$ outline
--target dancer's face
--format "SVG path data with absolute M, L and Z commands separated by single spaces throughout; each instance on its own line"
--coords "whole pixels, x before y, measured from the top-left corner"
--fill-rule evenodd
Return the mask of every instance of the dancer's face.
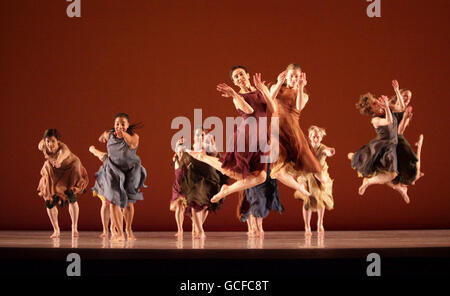
M 123 117 L 118 117 L 115 119 L 114 128 L 115 132 L 120 132 L 118 131 L 125 132 L 126 132 L 129 127 L 129 123 L 127 119 Z
M 233 83 L 237 86 L 241 88 L 245 88 L 250 86 L 250 75 L 244 69 L 240 68 L 236 69 L 232 72 L 232 77 Z
M 294 70 L 290 69 L 292 70 L 288 70 L 286 78 L 286 82 L 288 86 L 292 88 L 296 86 L 299 80 L 301 72 L 297 69 Z
M 316 131 L 312 130 L 309 134 L 309 136 L 310 142 L 313 147 L 315 147 L 319 146 L 322 140 L 322 135 Z
M 59 146 L 59 141 L 53 136 L 51 137 L 49 137 L 45 138 L 45 143 L 46 149 L 52 153 L 54 153 L 58 150 Z
M 381 98 L 381 96 L 378 100 L 376 99 L 372 99 L 370 102 L 370 106 L 373 114 L 384 114 L 384 110 L 380 102 Z
M 411 100 L 412 94 L 410 91 L 403 91 L 402 94 L 405 105 L 408 106 Z

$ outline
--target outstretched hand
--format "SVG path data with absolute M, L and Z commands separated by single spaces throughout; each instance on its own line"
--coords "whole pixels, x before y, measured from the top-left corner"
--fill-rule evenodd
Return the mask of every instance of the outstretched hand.
M 216 89 L 220 92 L 223 97 L 233 97 L 235 96 L 235 92 L 233 88 L 224 83 L 220 83 L 222 84 L 218 84 Z
M 301 88 L 305 87 L 307 84 L 306 73 L 304 72 L 303 71 L 300 75 L 298 82 L 298 86 Z
M 399 89 L 399 84 L 397 80 L 393 80 L 392 83 L 392 84 L 394 91 L 398 91 Z
M 284 71 L 280 73 L 277 78 L 277 83 L 279 84 L 283 84 L 285 82 L 287 74 L 287 71 Z
M 262 81 L 261 77 L 261 73 L 255 73 L 253 77 L 253 81 L 255 86 L 259 91 L 264 92 L 268 91 L 268 89 L 266 85 L 265 86 L 265 81 Z

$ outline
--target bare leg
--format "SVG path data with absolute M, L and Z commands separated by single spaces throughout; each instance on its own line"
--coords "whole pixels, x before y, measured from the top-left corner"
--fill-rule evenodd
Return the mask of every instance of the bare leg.
M 103 230 L 102 235 L 101 233 L 100 237 L 107 237 L 108 235 L 108 227 L 110 220 L 110 208 L 107 202 L 103 200 L 101 200 L 102 202 L 102 204 L 100 212 L 102 222 Z
M 408 204 L 410 203 L 410 201 L 409 197 L 407 193 L 407 186 L 402 184 L 394 184 L 391 182 L 385 184 L 387 185 L 399 193 L 401 193 L 400 194 L 405 202 Z
M 243 191 L 244 190 L 258 185 L 266 181 L 266 172 L 264 171 L 260 171 L 256 176 L 254 175 L 250 175 L 248 176 L 244 179 L 239 180 L 235 182 L 231 185 L 230 186 L 226 185 L 222 185 L 221 190 L 216 195 L 215 194 L 211 200 L 212 203 L 215 203 L 219 201 L 226 196 L 239 191 Z
M 180 201 L 176 203 L 175 218 L 177 225 L 177 234 L 176 232 L 175 236 L 182 236 L 183 234 L 183 230 L 184 212 L 184 206 L 182 202 Z
M 51 238 L 59 238 L 60 234 L 60 230 L 58 220 L 58 211 L 55 205 L 53 208 L 49 209 L 47 207 L 47 212 L 51 222 L 54 232 L 50 237 Z
M 191 209 L 192 217 L 192 218 L 194 225 L 193 238 L 200 238 L 201 236 L 202 229 L 199 215 L 198 214 L 194 209 Z
M 78 224 L 79 210 L 79 206 L 77 202 L 73 202 L 75 203 L 69 203 L 69 212 L 72 222 L 72 237 L 77 237 L 79 236 L 78 229 Z
M 222 163 L 221 163 L 219 158 L 212 156 L 207 155 L 203 150 L 200 152 L 188 151 L 189 154 L 193 157 L 198 160 L 206 163 L 222 173 L 222 174 L 226 175 L 231 178 L 236 180 L 240 180 L 244 178 L 243 177 L 242 174 L 237 173 L 230 170 L 224 169 L 222 167 Z
M 134 204 L 132 203 L 128 203 L 127 207 L 124 209 L 123 214 L 124 219 L 125 217 L 126 229 L 127 239 L 130 240 L 136 240 L 132 230 L 132 224 L 134 216 Z
M 318 209 L 318 215 L 317 232 L 320 233 L 324 233 L 323 219 L 324 219 L 325 207 Z
M 264 237 L 263 222 L 263 218 L 261 217 L 257 217 L 256 220 L 257 228 L 259 235 L 256 236 L 263 237 Z
M 119 206 L 112 204 L 110 206 L 111 215 L 113 227 L 116 233 L 111 237 L 111 241 L 124 241 L 125 239 L 123 229 L 123 215 L 121 210 Z
M 249 218 L 248 217 L 246 221 L 248 229 L 247 235 L 250 236 L 251 232 L 251 226 Z
M 254 216 L 252 215 L 250 215 L 248 219 L 250 227 L 250 233 L 249 237 L 254 237 L 257 235 L 256 231 L 257 233 L 256 221 Z
M 198 223 L 197 227 L 198 231 L 197 237 L 196 238 L 202 239 L 206 237 L 203 227 L 203 222 L 202 224 L 203 218 L 203 216 L 202 211 L 195 211 L 196 222 Z
M 104 157 L 107 153 L 101 151 L 95 148 L 95 146 L 90 146 L 89 149 L 89 151 L 101 161 L 103 161 Z
M 307 191 L 303 182 L 297 182 L 293 175 L 288 173 L 285 169 L 286 168 L 282 168 L 278 173 L 276 177 L 280 182 L 289 187 L 297 191 L 299 191 L 303 194 L 307 196 L 311 196 L 310 192 Z
M 395 178 L 395 173 L 382 173 L 384 174 L 379 174 L 373 177 L 369 178 L 364 178 L 363 181 L 362 185 L 360 186 L 358 191 L 360 195 L 363 195 L 368 187 L 375 184 L 383 184 L 387 183 L 391 181 Z
M 310 210 L 306 210 L 303 206 L 303 216 L 305 228 L 305 235 L 307 236 L 311 236 L 312 234 L 310 223 L 312 214 L 312 211 Z
M 415 144 L 417 147 L 417 154 L 418 162 L 416 163 L 417 169 L 417 174 L 415 179 L 412 183 L 412 185 L 415 185 L 415 182 L 425 174 L 421 172 L 421 151 L 423 143 L 423 135 L 422 133 L 419 137 L 419 141 Z

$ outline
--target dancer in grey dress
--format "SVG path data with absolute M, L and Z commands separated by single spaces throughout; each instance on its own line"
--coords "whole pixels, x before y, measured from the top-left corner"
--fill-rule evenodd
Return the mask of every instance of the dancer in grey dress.
M 349 153 L 348 157 L 351 161 L 351 165 L 358 173 L 358 175 L 364 177 L 363 182 L 359 189 L 359 194 L 363 195 L 368 186 L 375 184 L 385 184 L 391 187 L 400 193 L 405 202 L 409 204 L 409 199 L 406 189 L 397 184 L 393 184 L 392 181 L 397 175 L 397 155 L 396 149 L 398 141 L 398 132 L 397 119 L 391 112 L 388 99 L 385 95 L 377 99 L 369 93 L 362 96 L 356 105 L 357 109 L 363 114 L 372 116 L 371 122 L 377 134 L 376 138 L 372 140 L 367 144 L 362 146 L 359 150 L 354 153 Z
M 92 189 L 94 196 L 98 196 L 102 201 L 102 206 L 101 213 L 103 228 L 103 238 L 107 235 L 110 214 L 113 234 L 112 240 L 123 240 L 123 218 L 125 218 L 127 235 L 128 239 L 135 239 L 131 227 L 134 214 L 134 203 L 138 200 L 143 200 L 143 195 L 139 188 L 147 187 L 144 184 L 147 174 L 145 169 L 141 164 L 141 160 L 136 153 L 139 143 L 139 137 L 134 131 L 135 125 L 129 125 L 129 116 L 123 112 L 116 115 L 113 130 L 107 131 L 100 136 L 99 141 L 107 144 L 107 153 L 99 151 L 92 145 L 89 150 L 103 162 L 102 165 L 96 174 L 96 182 Z M 106 203 L 109 203 L 109 208 Z

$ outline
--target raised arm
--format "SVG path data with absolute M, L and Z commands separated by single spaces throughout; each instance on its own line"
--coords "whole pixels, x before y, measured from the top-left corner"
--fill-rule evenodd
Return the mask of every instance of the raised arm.
M 235 106 L 236 109 L 240 109 L 242 111 L 247 114 L 252 114 L 254 111 L 252 107 L 246 102 L 244 98 L 240 95 L 232 88 L 226 84 L 224 83 L 220 83 L 222 84 L 217 85 L 217 90 L 222 93 L 223 98 L 224 97 L 229 97 L 233 98 L 233 102 Z
M 304 87 L 306 86 L 307 82 L 306 77 L 306 73 L 302 72 L 298 81 L 298 89 L 296 103 L 296 108 L 300 111 L 302 111 L 304 108 L 309 99 L 309 97 L 304 91 Z
M 399 88 L 399 84 L 397 80 L 393 80 L 392 83 L 393 88 L 397 98 L 397 101 L 396 106 L 402 111 L 404 111 L 406 107 L 405 103 L 404 102 L 403 97 L 400 92 Z
M 275 99 L 277 96 L 280 90 L 286 79 L 287 73 L 287 71 L 284 71 L 280 73 L 277 78 L 277 83 L 273 85 L 272 86 L 270 89 L 270 94 L 271 98 Z
M 45 143 L 44 139 L 41 139 L 39 143 L 38 144 L 38 150 L 43 151 L 44 151 L 45 147 Z
M 269 90 L 265 84 L 265 82 L 262 82 L 261 75 L 260 73 L 256 73 L 253 77 L 255 87 L 261 92 L 265 101 L 267 105 L 270 110 L 270 112 L 274 112 L 276 107 L 272 97 Z
M 384 126 L 389 125 L 393 123 L 393 116 L 391 111 L 389 107 L 389 101 L 387 97 L 383 95 L 379 101 L 380 105 L 381 105 L 385 112 L 385 118 L 375 117 L 372 120 L 373 127 L 376 128 L 380 126 Z
M 411 106 L 410 106 L 406 108 L 404 115 L 398 127 L 398 134 L 403 134 L 411 119 L 413 115 Z
M 110 131 L 107 131 L 103 132 L 100 136 L 98 140 L 100 141 L 98 142 L 105 143 L 108 141 L 110 133 L 111 133 Z
M 136 149 L 138 147 L 139 143 L 139 138 L 138 134 L 134 133 L 133 135 L 128 134 L 130 133 L 125 132 L 121 132 L 122 135 L 125 141 L 132 150 Z

